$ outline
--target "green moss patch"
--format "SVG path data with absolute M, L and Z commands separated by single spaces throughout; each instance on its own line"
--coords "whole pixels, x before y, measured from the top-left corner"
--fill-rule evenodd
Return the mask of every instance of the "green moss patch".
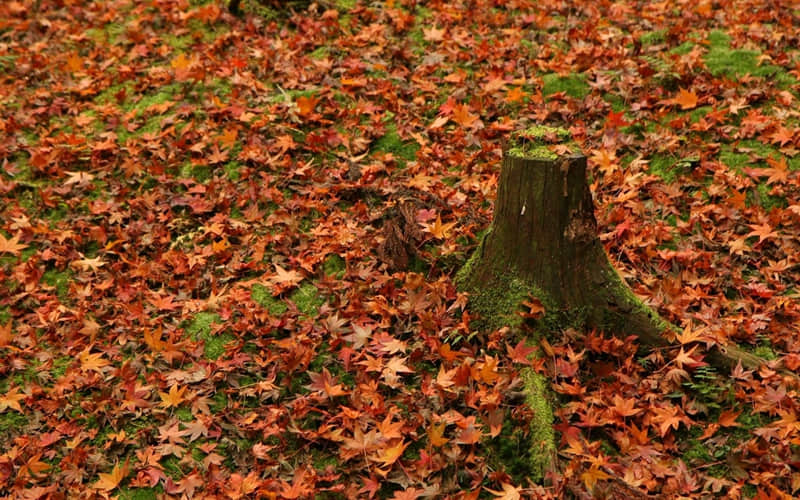
M 286 312 L 288 308 L 281 300 L 273 296 L 270 290 L 266 287 L 259 284 L 254 284 L 251 290 L 251 297 L 253 301 L 265 308 L 273 316 L 279 316 Z
M 118 498 L 121 500 L 156 500 L 161 492 L 161 489 L 151 488 L 120 488 Z
M 72 272 L 67 269 L 61 271 L 53 269 L 49 269 L 43 274 L 41 280 L 46 284 L 52 287 L 55 287 L 57 295 L 62 302 L 67 299 L 69 292 L 69 285 L 72 278 Z
M 746 75 L 757 77 L 772 77 L 777 79 L 779 86 L 783 87 L 797 81 L 780 67 L 769 64 L 759 64 L 760 52 L 755 50 L 735 49 L 730 47 L 730 38 L 724 31 L 714 30 L 709 35 L 709 50 L 704 59 L 706 66 L 713 76 L 724 76 L 728 78 L 737 78 Z
M 325 298 L 321 296 L 319 290 L 312 283 L 307 283 L 302 285 L 292 293 L 289 298 L 294 302 L 300 312 L 308 316 L 315 316 L 317 313 L 320 306 L 325 302 Z
M 543 82 L 542 95 L 547 96 L 557 93 L 564 92 L 569 96 L 577 99 L 581 99 L 588 95 L 591 89 L 586 80 L 586 76 L 581 73 L 575 73 L 565 76 L 561 76 L 555 73 L 547 74 L 542 77 Z
M 656 154 L 651 157 L 649 163 L 649 172 L 661 178 L 665 183 L 674 183 L 678 178 L 687 173 L 692 163 L 692 159 L 681 159 L 670 155 Z
M 216 360 L 224 354 L 226 344 L 236 339 L 233 335 L 227 332 L 220 332 L 215 335 L 212 332 L 212 324 L 221 324 L 221 319 L 217 313 L 201 312 L 196 314 L 187 327 L 186 330 L 194 340 L 200 340 L 204 341 L 204 354 L 207 359 Z
M 346 261 L 336 254 L 330 254 L 325 259 L 322 266 L 324 274 L 327 276 L 331 276 L 337 279 L 341 279 L 344 275 L 346 270 Z
M 416 159 L 416 154 L 420 147 L 415 141 L 403 141 L 399 135 L 395 124 L 392 122 L 386 124 L 386 133 L 372 144 L 372 152 L 376 152 L 391 153 L 403 166 L 407 161 L 412 161 Z M 387 116 L 387 120 L 391 120 L 391 116 Z

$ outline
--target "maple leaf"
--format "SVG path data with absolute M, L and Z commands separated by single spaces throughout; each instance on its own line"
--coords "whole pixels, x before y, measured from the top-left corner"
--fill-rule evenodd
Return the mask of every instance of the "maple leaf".
M 424 230 L 428 232 L 438 239 L 446 239 L 448 236 L 450 231 L 456 226 L 457 222 L 447 223 L 442 223 L 441 218 L 438 214 L 436 220 L 432 223 L 422 223 Z
M 302 275 L 294 270 L 288 271 L 279 265 L 275 264 L 275 269 L 276 275 L 270 278 L 269 282 L 277 287 L 278 290 L 294 287 L 304 279 Z
M 353 344 L 353 349 L 360 349 L 365 346 L 372 336 L 373 327 L 369 325 L 360 325 L 354 324 L 352 327 L 354 332 L 349 335 L 344 336 L 343 339 Z
M 777 237 L 779 236 L 777 232 L 772 231 L 772 227 L 767 223 L 758 225 L 754 224 L 750 224 L 749 227 L 754 230 L 747 234 L 746 237 L 755 236 L 759 237 L 757 244 L 759 244 L 768 239 Z
M 636 399 L 627 399 L 615 394 L 613 400 L 614 405 L 613 409 L 618 415 L 622 417 L 626 417 L 635 415 L 639 413 L 644 410 L 639 408 L 635 408 L 636 404 Z
M 514 486 L 508 483 L 501 483 L 502 491 L 492 490 L 486 487 L 486 490 L 494 495 L 496 499 L 505 500 L 520 500 L 522 488 Z
M 320 99 L 314 96 L 300 96 L 296 98 L 295 102 L 297 106 L 299 114 L 304 117 L 310 116 Z
M 179 388 L 177 384 L 170 387 L 169 393 L 159 392 L 159 395 L 162 401 L 159 405 L 165 408 L 176 407 L 180 406 L 182 402 L 186 399 L 187 387 Z
M 742 412 L 743 411 L 727 410 L 721 412 L 718 419 L 718 424 L 723 427 L 737 427 L 741 425 L 735 421 Z
M 4 325 L 0 325 L 0 348 L 5 347 L 10 345 L 13 339 L 13 336 L 11 331 L 12 325 L 12 321 L 10 320 Z
M 440 128 L 446 124 L 450 119 L 450 117 L 448 116 L 438 116 L 431 125 L 429 125 L 428 129 L 430 130 L 434 130 Z
M 393 357 L 387 362 L 382 371 L 382 376 L 388 385 L 392 387 L 396 385 L 398 379 L 397 374 L 400 373 L 414 373 L 414 371 L 404 364 L 407 358 Z
M 595 165 L 597 165 L 601 172 L 605 175 L 609 175 L 618 170 L 619 170 L 618 160 L 615 152 L 604 149 L 592 150 L 592 156 L 588 159 Z
M 444 445 L 450 441 L 444 437 L 444 432 L 446 428 L 446 422 L 441 422 L 439 423 L 432 423 L 428 428 L 427 434 L 430 441 L 432 445 L 436 447 L 440 447 Z
M 680 344 L 685 345 L 694 342 L 698 341 L 704 337 L 704 329 L 693 329 L 691 324 L 689 324 L 680 332 L 676 334 L 676 339 Z
M 27 245 L 19 244 L 19 235 L 16 235 L 7 240 L 2 233 L 0 233 L 0 253 L 9 253 L 15 256 L 19 255 L 21 250 L 27 248 Z
M 173 69 L 181 71 L 186 71 L 189 67 L 191 62 L 182 51 L 180 54 L 171 60 L 170 65 Z
M 347 393 L 341 384 L 336 384 L 337 380 L 330 373 L 327 368 L 323 368 L 322 373 L 317 373 L 309 372 L 308 374 L 312 383 L 306 386 L 310 389 L 324 393 L 328 398 L 332 398 L 338 396 L 346 395 Z
M 474 115 L 469 112 L 469 106 L 465 104 L 459 104 L 454 107 L 453 112 L 453 120 L 460 125 L 465 128 L 469 127 L 477 121 L 479 115 Z
M 77 73 L 83 71 L 84 62 L 83 57 L 82 59 L 78 53 L 72 53 L 67 59 L 67 66 L 69 70 L 73 73 Z
M 225 128 L 223 132 L 219 134 L 218 139 L 220 143 L 224 146 L 228 148 L 232 147 L 236 142 L 238 132 L 236 128 L 231 127 L 229 128 Z
M 403 489 L 405 490 L 395 492 L 394 497 L 393 495 L 392 500 L 415 500 L 420 497 L 424 495 L 426 491 L 422 489 L 410 488 Z
M 510 359 L 514 363 L 530 365 L 532 361 L 528 358 L 536 351 L 536 346 L 528 346 L 525 340 L 520 340 L 513 349 L 508 344 L 506 348 Z
M 375 460 L 383 464 L 383 466 L 389 466 L 395 463 L 402 455 L 405 449 L 410 444 L 400 440 L 395 445 L 387 447 L 379 453 Z
M 80 187 L 85 187 L 89 185 L 95 176 L 87 172 L 81 171 L 76 171 L 74 172 L 68 171 L 65 172 L 68 176 L 67 180 L 63 182 L 65 186 L 74 184 Z
M 122 465 L 117 463 L 110 473 L 99 473 L 99 479 L 94 483 L 93 488 L 105 491 L 111 491 L 117 488 L 120 483 L 128 474 L 128 463 L 127 461 Z
M 434 26 L 422 29 L 423 35 L 424 40 L 432 42 L 438 42 L 443 41 L 446 30 L 445 28 L 440 29 Z
M 665 408 L 656 407 L 652 409 L 654 414 L 653 421 L 660 424 L 660 432 L 662 437 L 666 436 L 667 432 L 672 428 L 677 430 L 681 423 L 688 424 L 692 422 L 687 418 L 678 414 L 679 410 L 676 406 L 669 406 Z
M 15 387 L 0 395 L 0 413 L 4 412 L 7 409 L 12 409 L 20 412 L 21 414 L 23 412 L 22 408 L 19 402 L 25 398 L 25 395 L 18 392 L 18 388 Z
M 89 270 L 96 271 L 101 267 L 105 265 L 100 256 L 92 258 L 84 258 L 77 260 L 72 261 L 71 265 L 75 267 L 80 267 L 85 270 Z
M 680 88 L 678 95 L 674 98 L 669 100 L 670 103 L 679 105 L 682 110 L 687 110 L 692 109 L 696 107 L 698 103 L 698 97 L 695 93 L 682 88 Z
M 789 171 L 787 162 L 785 157 L 781 156 L 778 160 L 768 157 L 766 161 L 773 168 L 765 169 L 770 175 L 766 182 L 769 185 L 780 182 L 786 182 L 789 177 Z
M 81 369 L 85 371 L 95 371 L 102 374 L 103 370 L 102 369 L 110 364 L 109 360 L 104 359 L 102 353 L 90 354 L 90 348 L 87 348 L 79 354 L 78 359 L 81 365 Z
M 482 439 L 483 435 L 482 431 L 480 429 L 480 425 L 476 423 L 474 415 L 466 418 L 464 422 L 459 423 L 462 429 L 456 438 L 454 442 L 458 444 L 469 445 L 477 443 Z
M 506 92 L 505 101 L 508 103 L 518 103 L 522 102 L 527 95 L 527 93 L 523 91 L 521 87 L 514 87 Z
M 589 470 L 583 472 L 580 477 L 586 487 L 589 491 L 593 491 L 593 490 L 598 480 L 606 480 L 611 478 L 611 476 L 602 470 L 596 465 L 592 465 Z
M 212 148 L 211 154 L 210 152 L 207 157 L 211 165 L 222 163 L 228 160 L 229 155 L 229 151 L 224 149 L 222 150 L 219 149 L 218 145 L 215 144 Z

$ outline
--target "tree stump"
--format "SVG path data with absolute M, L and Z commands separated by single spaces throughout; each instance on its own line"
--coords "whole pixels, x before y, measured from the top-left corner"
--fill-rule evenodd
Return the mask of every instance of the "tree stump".
M 522 319 L 518 312 L 521 303 L 532 295 L 542 303 L 546 313 L 535 325 L 540 332 L 557 332 L 567 327 L 592 328 L 625 337 L 635 335 L 643 348 L 665 347 L 670 345 L 677 328 L 664 320 L 634 294 L 613 268 L 598 237 L 592 197 L 586 178 L 586 158 L 574 144 L 568 131 L 558 128 L 535 126 L 512 134 L 503 159 L 493 221 L 475 252 L 455 278 L 459 289 L 469 293 L 469 308 L 479 315 L 480 327 L 493 330 L 505 325 L 513 327 L 521 325 Z M 540 480 L 554 456 L 555 445 L 552 427 L 552 409 L 548 400 L 547 381 L 531 370 L 521 373 L 528 405 L 534 410 L 531 438 L 533 448 L 528 459 L 532 475 Z M 738 348 L 718 346 L 705 357 L 713 366 L 730 369 L 740 362 L 747 368 L 757 368 L 764 360 Z
M 556 312 L 584 326 L 620 333 L 626 331 L 638 336 L 645 346 L 666 345 L 661 333 L 670 326 L 634 295 L 612 267 L 598 237 L 593 201 L 586 178 L 586 158 L 569 139 L 569 132 L 563 129 L 537 126 L 514 134 L 504 158 L 499 182 L 493 222 L 476 253 L 459 275 L 459 282 L 465 290 L 473 292 L 473 303 L 479 313 L 500 314 L 505 325 L 518 306 L 515 295 L 531 293 L 540 300 L 548 312 Z M 499 311 L 497 305 L 510 306 L 507 310 Z

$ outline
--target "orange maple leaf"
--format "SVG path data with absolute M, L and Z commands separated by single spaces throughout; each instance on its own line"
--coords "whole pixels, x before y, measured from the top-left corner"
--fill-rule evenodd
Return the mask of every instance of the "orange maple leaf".
M 102 357 L 102 353 L 91 354 L 89 348 L 88 348 L 81 352 L 78 358 L 81 364 L 81 369 L 85 371 L 97 371 L 98 373 L 102 373 L 102 368 L 107 366 L 111 363 Z
M 454 107 L 453 112 L 453 120 L 457 123 L 463 127 L 469 127 L 478 119 L 478 115 L 471 114 L 469 111 L 469 107 L 465 104 L 459 104 Z
M 18 411 L 22 413 L 23 411 L 21 406 L 19 402 L 25 398 L 25 395 L 18 392 L 18 388 L 16 387 L 7 391 L 2 395 L 0 395 L 0 413 L 4 412 L 6 409 L 10 408 Z
M 162 401 L 159 406 L 166 408 L 177 407 L 186 399 L 187 387 L 178 388 L 177 384 L 171 387 L 168 393 L 160 392 L 159 390 L 159 395 Z
M 516 487 L 510 484 L 506 483 L 502 483 L 502 491 L 491 490 L 487 488 L 487 490 L 494 495 L 496 499 L 503 500 L 518 500 L 521 498 L 520 493 L 523 488 Z
M 440 447 L 444 445 L 449 442 L 449 439 L 444 437 L 444 433 L 446 426 L 446 422 L 432 423 L 428 429 L 428 436 L 430 441 L 432 445 L 436 447 Z
M 773 231 L 771 226 L 766 222 L 760 225 L 752 224 L 748 226 L 754 230 L 746 235 L 747 237 L 754 236 L 759 236 L 758 245 L 767 239 L 772 238 L 779 236 L 777 232 Z
M 441 217 L 438 214 L 436 220 L 432 223 L 426 223 L 422 224 L 423 228 L 429 233 L 433 235 L 436 239 L 443 239 L 447 238 L 451 229 L 457 224 L 456 222 L 448 223 L 442 223 Z
M 719 425 L 723 427 L 737 427 L 741 425 L 736 421 L 738 417 L 743 411 L 727 410 L 720 413 L 718 420 Z
M 604 175 L 608 175 L 619 169 L 618 159 L 614 151 L 609 151 L 604 148 L 601 149 L 593 150 L 592 155 L 589 159 L 591 163 L 598 166 L 600 170 Z
M 515 87 L 509 90 L 508 90 L 505 97 L 505 101 L 508 103 L 515 103 L 522 102 L 525 97 L 528 95 L 523 91 L 521 87 Z
M 126 463 L 122 465 L 118 464 L 112 469 L 111 473 L 100 473 L 98 481 L 94 483 L 93 488 L 105 491 L 113 491 L 128 474 L 128 464 L 126 460 Z
M 601 470 L 598 466 L 594 465 L 589 469 L 581 474 L 581 479 L 586 487 L 590 492 L 594 487 L 598 480 L 605 480 L 610 478 L 611 476 L 605 472 Z
M 0 348 L 4 347 L 9 346 L 13 338 L 11 331 L 12 323 L 10 319 L 5 325 L 0 325 Z
M 696 107 L 698 103 L 698 96 L 694 92 L 681 88 L 677 96 L 669 101 L 673 104 L 676 104 L 680 106 L 681 110 L 687 110 L 692 109 Z
M 400 441 L 393 446 L 384 449 L 379 455 L 376 460 L 381 463 L 385 466 L 389 466 L 395 463 L 400 457 L 403 453 L 408 444 L 402 441 Z
M 304 278 L 300 273 L 294 270 L 288 271 L 276 263 L 275 267 L 276 275 L 269 279 L 270 283 L 279 287 L 291 288 L 301 282 Z
M 304 117 L 309 116 L 314 110 L 316 106 L 320 99 L 314 96 L 298 96 L 295 101 L 298 109 L 299 114 Z
M 19 244 L 19 235 L 16 235 L 7 240 L 0 232 L 0 253 L 9 253 L 16 256 L 19 255 L 21 250 L 27 248 L 27 245 Z

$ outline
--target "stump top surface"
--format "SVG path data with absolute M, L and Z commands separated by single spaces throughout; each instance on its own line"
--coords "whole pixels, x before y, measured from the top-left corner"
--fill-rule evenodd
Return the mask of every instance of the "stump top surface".
M 507 154 L 516 157 L 539 160 L 555 160 L 560 156 L 571 156 L 580 150 L 572 139 L 571 133 L 564 128 L 535 125 L 526 129 L 513 132 L 510 137 Z

